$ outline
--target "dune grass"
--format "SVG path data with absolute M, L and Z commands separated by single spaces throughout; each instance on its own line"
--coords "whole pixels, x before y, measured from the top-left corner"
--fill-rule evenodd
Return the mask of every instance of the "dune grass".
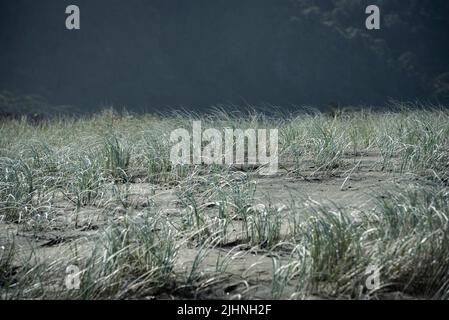
M 269 116 L 253 113 L 238 115 L 221 111 L 205 116 L 183 113 L 162 116 L 119 113 L 110 110 L 83 119 L 59 118 L 36 124 L 25 120 L 1 120 L 0 129 L 0 223 L 41 236 L 53 231 L 62 215 L 81 213 L 84 208 L 97 210 L 108 223 L 84 242 L 70 244 L 71 253 L 52 260 L 38 259 L 34 249 L 24 255 L 10 238 L 2 240 L 0 251 L 0 298 L 59 298 L 82 299 L 109 298 L 139 298 L 162 295 L 199 297 L 212 286 L 236 276 L 231 269 L 233 261 L 253 252 L 262 259 L 268 259 L 272 278 L 261 281 L 270 286 L 272 298 L 332 297 L 337 298 L 371 298 L 398 291 L 412 296 L 440 299 L 449 298 L 449 112 L 442 110 L 404 110 L 394 112 L 352 111 L 330 115 L 321 113 Z M 274 206 L 268 198 L 262 199 L 255 196 L 259 177 L 256 170 L 230 166 L 191 165 L 171 166 L 169 137 L 171 130 L 182 127 L 188 129 L 194 119 L 200 119 L 205 127 L 228 128 L 278 128 L 280 135 L 280 177 L 299 179 L 329 179 L 342 176 L 357 169 L 359 158 L 372 157 L 371 170 L 407 178 L 407 183 L 375 195 L 376 205 L 371 208 L 356 209 L 321 203 L 305 200 L 296 205 L 286 195 L 284 207 Z M 155 188 L 169 188 L 176 195 L 178 218 L 170 216 L 163 208 L 154 207 L 150 199 L 143 208 L 133 206 L 132 184 L 147 184 Z M 80 270 L 80 290 L 68 291 L 64 286 L 67 265 L 77 265 Z M 373 290 L 366 289 L 366 271 L 371 267 L 377 268 L 382 276 L 382 286 Z M 186 270 L 179 257 L 186 249 L 195 251 Z M 80 229 L 79 220 L 63 225 L 69 230 Z M 205 267 L 214 258 L 213 268 Z

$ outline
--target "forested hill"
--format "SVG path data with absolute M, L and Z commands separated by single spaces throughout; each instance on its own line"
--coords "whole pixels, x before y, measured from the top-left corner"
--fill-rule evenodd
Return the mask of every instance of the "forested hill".
M 89 110 L 101 104 L 158 110 L 166 106 L 181 106 L 200 109 L 219 104 L 272 104 L 285 106 L 300 105 L 357 104 L 382 105 L 390 99 L 431 101 L 445 103 L 449 102 L 449 1 L 445 0 L 265 0 L 54 0 L 2 0 L 0 4 L 0 108 L 9 108 L 25 96 L 55 105 L 71 105 Z M 381 8 L 381 31 L 368 31 L 365 27 L 365 7 L 375 3 Z M 65 7 L 70 4 L 79 5 L 81 12 L 81 30 L 71 31 L 65 29 Z

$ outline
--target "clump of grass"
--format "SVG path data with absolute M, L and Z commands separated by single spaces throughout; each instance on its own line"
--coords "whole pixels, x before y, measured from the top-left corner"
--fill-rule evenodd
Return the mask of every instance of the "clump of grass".
M 421 294 L 435 298 L 447 298 L 449 293 L 449 207 L 449 194 L 447 188 L 439 186 L 414 186 L 404 190 L 395 190 L 383 196 L 379 204 L 379 209 L 366 219 L 368 225 L 376 231 L 370 235 L 378 240 L 376 246 L 379 261 L 385 280 L 393 287 L 400 291 L 415 294 Z
M 80 289 L 72 293 L 74 298 L 92 299 L 97 298 L 120 298 L 132 296 L 141 296 L 153 294 L 173 281 L 173 269 L 179 247 L 176 243 L 175 230 L 171 229 L 168 224 L 164 223 L 156 218 L 150 218 L 143 221 L 135 221 L 125 216 L 122 221 L 108 228 L 97 247 L 87 259 L 82 262 L 80 277 Z
M 308 217 L 302 225 L 302 236 L 299 243 L 302 243 L 309 256 L 310 268 L 310 276 L 309 290 L 316 291 L 322 290 L 328 294 L 337 296 L 341 294 L 347 294 L 356 288 L 353 284 L 353 278 L 366 268 L 368 262 L 367 259 L 368 254 L 364 252 L 362 243 L 364 226 L 354 221 L 354 218 L 344 210 L 334 209 L 324 206 L 320 206 L 312 209 Z M 351 283 L 350 287 L 347 282 Z
M 398 151 L 397 146 L 397 142 L 390 136 L 386 134 L 382 134 L 380 140 L 376 141 L 376 145 L 380 155 L 381 159 L 381 170 L 393 169 L 394 167 L 393 160 L 397 154 Z
M 254 202 L 255 192 L 256 192 L 257 184 L 247 175 L 237 175 L 233 179 L 227 180 L 230 182 L 225 189 L 229 197 L 229 201 L 234 209 L 234 211 L 237 216 L 243 223 L 244 229 L 248 224 L 248 216 L 250 208 Z
M 111 195 L 112 204 L 116 206 L 115 209 L 122 214 L 127 214 L 127 213 L 130 208 L 132 204 L 131 198 L 132 194 L 130 191 L 130 183 L 127 182 L 123 184 L 112 184 L 111 187 Z
M 198 282 L 204 275 L 201 269 L 201 265 L 208 256 L 213 248 L 215 247 L 217 243 L 221 242 L 219 238 L 215 235 L 211 235 L 206 239 L 203 242 L 199 247 L 197 253 L 194 258 L 189 272 L 186 281 L 186 286 L 193 286 L 195 282 Z
M 12 242 L 7 245 L 0 246 L 0 288 L 8 286 L 14 273 L 13 261 L 15 253 L 15 244 L 16 243 Z
M 249 238 L 249 242 L 253 245 L 257 245 L 263 248 L 270 248 L 277 245 L 281 238 L 282 215 L 281 210 L 274 208 L 271 204 L 267 206 L 261 204 L 252 207 L 248 209 L 247 220 L 247 225 Z
M 15 160 L 7 158 L 0 158 L 0 221 L 12 222 L 19 224 L 25 228 L 36 232 L 41 231 L 51 226 L 53 216 L 55 212 L 52 208 L 52 203 L 53 193 L 56 189 L 56 186 L 51 187 L 46 185 L 47 178 L 34 170 L 25 162 L 21 160 Z
M 170 161 L 170 148 L 169 143 L 170 139 L 161 132 L 157 137 L 154 133 L 146 136 L 145 156 L 147 164 L 147 168 L 148 176 L 149 181 L 153 183 L 168 182 L 172 177 L 173 179 L 171 172 L 173 168 Z
M 415 128 L 409 133 L 405 140 L 410 142 L 403 143 L 400 153 L 402 159 L 401 168 L 401 172 L 415 172 L 419 174 L 430 175 L 443 180 L 448 178 L 449 164 L 449 130 L 446 124 L 440 126 L 434 123 L 423 123 L 419 121 L 415 121 Z
M 256 185 L 246 173 L 234 172 L 222 169 L 219 173 L 214 171 L 204 175 L 197 171 L 181 182 L 177 189 L 177 194 L 180 204 L 187 210 L 183 220 L 185 228 L 190 229 L 203 230 L 203 236 L 207 237 L 217 232 L 221 232 L 223 242 L 228 239 L 228 227 L 232 225 L 236 220 L 241 226 L 241 233 L 245 241 L 250 240 L 248 225 L 249 209 L 253 204 Z
M 307 256 L 302 247 L 294 247 L 287 261 L 282 261 L 279 256 L 271 256 L 272 264 L 272 282 L 271 291 L 273 299 L 280 299 L 284 297 L 286 291 L 289 287 L 294 290 L 290 293 L 295 296 L 299 295 L 298 293 L 305 290 L 304 286 L 305 286 L 308 280 L 308 276 L 310 273 L 308 265 Z
M 197 230 L 202 230 L 204 226 L 205 222 L 204 210 L 204 206 L 199 203 L 198 200 L 191 190 L 184 193 L 178 197 L 182 206 L 183 206 L 187 209 L 186 214 L 184 221 L 186 228 L 194 228 Z
M 353 156 L 359 156 L 363 152 L 371 149 L 375 141 L 376 115 L 372 112 L 368 110 L 361 110 L 358 112 L 351 113 L 351 116 L 346 121 L 348 129 L 348 134 L 350 139 Z
M 18 254 L 17 247 L 15 243 L 15 239 L 9 239 L 7 244 L 0 247 L 0 299 L 5 300 L 13 300 L 22 299 L 25 297 L 38 299 L 59 297 L 55 292 L 61 290 L 60 285 L 56 290 L 56 286 L 52 286 L 52 282 L 59 280 L 58 274 L 54 271 L 50 265 L 43 261 L 38 260 L 34 247 L 29 254 Z
M 101 165 L 96 157 L 89 155 L 84 155 L 75 161 L 69 164 L 67 180 L 69 182 L 63 187 L 68 192 L 64 192 L 65 196 L 75 204 L 78 211 L 83 206 L 88 205 L 93 203 L 98 195 L 105 181 L 105 179 L 102 174 Z
M 43 174 L 51 175 L 52 174 L 57 174 L 59 170 L 58 161 L 58 155 L 56 151 L 52 146 L 45 142 L 38 141 L 33 143 L 26 148 L 25 147 L 24 157 L 30 160 L 29 162 L 31 167 L 38 170 Z
M 315 166 L 315 172 L 328 172 L 330 173 L 337 168 L 341 166 L 344 152 L 348 146 L 345 140 L 345 131 L 340 128 L 333 121 L 329 124 L 321 125 L 317 122 L 315 129 L 316 133 L 312 135 L 308 143 L 308 148 L 313 162 Z
M 395 291 L 435 298 L 447 298 L 449 293 L 449 202 L 449 194 L 445 186 L 427 186 L 419 185 L 395 190 L 379 196 L 379 205 L 372 210 L 359 212 L 355 215 L 343 210 L 317 204 L 311 209 L 306 207 L 306 219 L 297 226 L 295 241 L 305 252 L 310 268 L 302 278 L 307 280 L 301 288 L 302 294 L 317 294 L 335 297 L 346 296 L 356 298 L 381 294 L 387 291 Z M 380 273 L 381 286 L 370 291 L 366 288 L 367 272 L 370 266 L 376 266 Z
M 26 214 L 30 209 L 34 191 L 35 191 L 34 178 L 31 169 L 23 162 L 19 160 L 14 160 L 6 158 L 1 158 L 0 162 L 0 215 L 7 221 L 22 222 Z
M 128 177 L 127 170 L 130 162 L 131 154 L 131 149 L 127 142 L 123 139 L 119 139 L 119 138 L 116 134 L 112 133 L 105 138 L 105 144 L 104 151 L 106 160 L 105 165 L 106 169 L 111 174 L 114 179 L 121 181 L 127 181 Z
M 338 168 L 342 166 L 344 154 L 351 144 L 348 142 L 346 124 L 336 119 L 329 120 L 319 114 L 313 117 L 308 117 L 302 121 L 294 120 L 299 127 L 296 134 L 296 140 L 291 140 L 295 135 L 294 133 L 287 133 L 287 141 L 290 141 L 290 145 L 282 147 L 293 159 L 293 172 L 297 175 L 303 176 L 305 172 L 312 168 L 313 172 L 309 175 L 332 175 Z M 287 130 L 292 132 L 292 129 Z
M 435 178 L 440 181 L 446 181 L 449 163 L 449 130 L 447 125 L 448 117 L 447 112 L 439 111 L 416 111 L 404 110 L 403 112 L 395 113 L 379 114 L 373 130 L 375 151 L 380 153 L 382 161 L 382 170 L 397 171 L 404 174 L 406 173 L 417 174 L 421 176 Z

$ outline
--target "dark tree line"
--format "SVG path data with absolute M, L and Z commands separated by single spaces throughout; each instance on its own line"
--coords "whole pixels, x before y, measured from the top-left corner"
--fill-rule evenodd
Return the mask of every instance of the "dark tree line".
M 183 106 L 199 109 L 218 104 L 272 104 L 285 106 L 304 105 L 325 106 L 329 104 L 383 104 L 389 99 L 420 100 L 445 103 L 449 100 L 449 2 L 445 0 L 390 0 L 386 1 L 342 0 L 234 0 L 107 0 L 79 0 L 75 1 L 55 0 L 2 0 L 0 7 L 0 76 L 1 108 L 11 107 L 11 99 L 21 101 L 23 95 L 35 95 L 53 105 L 71 105 L 88 110 L 101 105 L 156 110 L 166 106 Z M 381 9 L 382 18 L 381 31 L 365 30 L 365 6 L 376 3 Z M 65 30 L 65 6 L 76 3 L 81 8 L 81 31 Z

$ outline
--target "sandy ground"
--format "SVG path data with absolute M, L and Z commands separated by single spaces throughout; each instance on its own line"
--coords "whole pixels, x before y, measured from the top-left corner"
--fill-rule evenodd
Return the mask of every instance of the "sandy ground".
M 375 165 L 377 159 L 373 156 L 365 156 L 362 160 L 349 158 L 344 169 L 332 177 L 312 178 L 305 172 L 303 176 L 295 176 L 282 172 L 275 176 L 254 178 L 257 182 L 256 202 L 271 203 L 279 206 L 308 199 L 322 203 L 329 203 L 342 208 L 372 208 L 376 204 L 373 196 L 382 192 L 397 183 L 408 183 L 409 179 L 391 173 L 378 171 Z M 26 258 L 34 249 L 37 257 L 49 260 L 69 257 L 75 244 L 87 251 L 94 246 L 101 233 L 107 226 L 109 221 L 118 217 L 108 215 L 103 207 L 84 207 L 75 218 L 72 204 L 61 200 L 56 203 L 57 210 L 52 229 L 40 232 L 15 224 L 0 223 L 0 246 L 5 244 L 14 236 L 19 255 L 16 263 L 20 263 L 20 257 Z M 212 277 L 209 282 L 202 284 L 200 288 L 179 288 L 173 292 L 162 293 L 158 298 L 166 299 L 175 298 L 243 298 L 262 299 L 271 297 L 272 261 L 269 255 L 262 250 L 253 250 L 244 246 L 236 247 L 231 245 L 213 249 L 202 263 L 201 270 L 206 273 L 214 270 L 218 256 L 224 256 L 231 251 L 238 253 L 229 265 L 225 276 Z M 138 215 L 146 205 L 150 197 L 167 216 L 178 219 L 183 215 L 173 188 L 169 186 L 164 187 L 136 182 L 131 185 L 131 200 L 134 214 Z M 185 274 L 189 269 L 198 249 L 185 246 L 180 249 L 175 272 Z M 294 288 L 287 288 L 282 298 L 289 298 Z M 73 222 L 77 219 L 76 228 Z M 281 252 L 279 257 L 283 259 Z

